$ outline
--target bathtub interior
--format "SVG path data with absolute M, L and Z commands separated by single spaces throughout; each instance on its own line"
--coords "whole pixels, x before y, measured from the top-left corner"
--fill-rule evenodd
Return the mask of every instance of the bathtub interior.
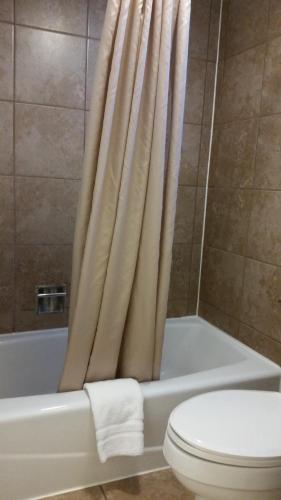
M 241 350 L 241 345 L 237 344 L 228 336 L 224 334 L 204 320 L 198 317 L 191 317 L 167 320 L 164 339 L 160 378 L 164 380 L 175 377 L 192 374 L 238 363 L 246 359 L 246 353 Z
M 50 330 L 44 330 L 1 335 L 0 340 L 0 398 L 4 398 L 53 393 L 57 392 L 58 382 L 62 372 L 67 343 L 67 329 L 54 329 Z
M 13 397 L 56 393 L 63 366 L 67 343 L 67 328 L 46 330 L 1 335 L 0 340 L 0 398 L 8 398 Z M 201 318 L 193 316 L 177 319 L 170 319 L 166 322 L 160 378 L 162 381 L 179 377 L 217 369 L 221 367 L 240 366 L 249 356 L 254 359 L 260 359 L 259 355 L 211 325 Z M 263 362 L 272 364 L 264 358 Z

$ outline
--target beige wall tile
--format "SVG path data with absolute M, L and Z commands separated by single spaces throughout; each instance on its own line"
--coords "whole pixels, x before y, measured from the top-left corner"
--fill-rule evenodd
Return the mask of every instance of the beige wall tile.
M 281 191 L 264 191 L 260 190 L 253 193 L 253 200 L 250 220 L 247 253 L 248 256 L 263 261 L 281 266 L 281 226 L 280 222 L 281 210 Z
M 46 179 L 22 177 L 17 177 L 16 182 L 16 239 L 18 244 L 72 244 L 79 187 L 80 183 L 74 180 Z
M 13 22 L 14 16 L 14 0 L 1 0 L 0 5 L 0 20 L 3 21 Z
M 279 34 L 281 34 L 281 5 L 280 0 L 270 0 L 269 22 L 269 35 L 271 36 L 275 36 Z
M 0 312 L 0 334 L 11 333 L 13 330 L 13 313 L 12 311 L 10 312 L 5 309 L 5 311 L 4 312 Z M 2 301 L 2 298 L 1 293 L 5 294 L 6 297 L 6 289 L 2 292 L 0 287 L 0 301 Z M 11 295 L 10 300 L 14 300 L 13 296 L 13 292 L 11 292 Z
M 253 260 L 247 259 L 245 274 L 245 280 L 242 300 L 241 315 L 241 320 L 245 323 L 260 331 L 278 341 L 281 341 L 281 306 L 280 302 L 281 298 L 281 268 Z
M 237 318 L 239 313 L 241 293 L 242 293 L 243 271 L 244 258 L 238 255 L 211 248 L 207 248 L 205 254 L 203 262 L 202 289 L 201 300 L 210 304 L 216 307 L 227 314 Z
M 179 180 L 179 185 L 186 185 L 195 186 L 197 183 L 198 166 L 199 158 L 200 141 L 201 133 L 201 126 L 199 125 L 184 124 L 183 133 L 183 140 L 182 145 L 181 160 Z
M 10 24 L 0 23 L 0 99 L 13 99 L 13 49 L 14 27 Z
M 206 62 L 201 60 L 195 59 L 190 58 L 188 65 L 187 88 L 186 97 L 184 119 L 185 123 L 201 124 L 202 120 L 204 97 L 205 78 L 206 70 Z
M 101 37 L 107 3 L 107 0 L 89 0 L 89 21 L 88 32 L 89 36 L 93 38 L 100 39 Z
M 251 206 L 252 193 L 246 190 L 219 188 L 221 189 L 209 188 L 208 197 L 207 217 L 206 228 L 206 244 L 210 246 L 244 255 L 246 247 L 248 226 Z
M 1 287 L 9 287 L 13 284 L 14 272 L 14 249 L 12 245 L 6 245 L 0 244 L 0 281 Z
M 205 302 L 201 301 L 200 300 L 199 315 L 218 328 L 231 335 L 237 338 L 239 327 L 239 321 L 223 312 L 215 307 Z
M 227 331 L 266 356 L 280 363 L 281 286 L 281 233 L 279 221 L 281 210 L 281 172 L 280 167 L 281 145 L 281 121 L 277 113 L 281 112 L 281 81 L 280 72 L 281 36 L 274 38 L 281 34 L 281 9 L 279 1 L 271 0 L 224 0 L 222 35 L 216 107 L 214 138 L 212 148 L 206 230 L 206 244 L 213 248 L 206 248 L 203 266 L 200 313 L 210 322 Z M 270 5 L 269 32 L 267 33 L 268 10 Z M 226 251 L 220 253 L 212 247 L 222 248 Z M 260 116 L 271 112 L 272 116 Z
M 221 100 L 221 117 L 223 121 L 227 121 L 242 118 L 249 118 L 258 114 L 260 109 L 261 93 L 262 86 L 265 49 L 264 45 L 259 46 L 248 50 L 236 56 L 227 59 L 224 66 L 223 89 Z
M 35 314 L 35 287 L 41 285 L 55 285 L 64 284 L 68 285 L 70 283 L 71 269 L 71 263 L 72 247 L 65 245 L 46 245 L 42 246 L 38 245 L 25 245 L 16 247 L 16 288 L 17 292 L 16 299 L 16 307 L 17 311 L 29 311 Z M 28 315 L 29 320 L 35 321 L 32 315 Z M 17 319 L 19 322 L 20 315 Z
M 191 23 L 190 30 L 189 49 L 189 53 L 191 57 L 207 58 L 208 43 L 209 29 L 211 0 L 192 0 L 191 5 Z
M 196 198 L 195 215 L 194 222 L 193 243 L 197 244 L 201 243 L 202 237 L 204 212 L 205 198 L 206 189 L 202 187 L 198 187 L 196 191 Z
M 1 244 L 13 244 L 14 240 L 15 223 L 14 218 L 14 182 L 13 177 L 7 176 L 0 176 L 0 238 Z M 0 287 L 1 285 L 1 279 L 0 281 Z
M 255 180 L 255 186 L 259 188 L 281 189 L 281 170 L 280 166 L 281 148 L 281 116 L 277 115 L 260 118 L 260 128 L 257 149 Z
M 240 324 L 238 336 L 239 340 L 260 353 L 273 361 L 281 366 L 281 343 L 276 341 L 252 328 L 244 324 Z
M 198 174 L 197 185 L 202 187 L 206 185 L 206 180 L 208 164 L 209 159 L 210 139 L 210 127 L 206 126 L 203 126 L 202 129 L 200 149 L 200 154 L 198 170 Z
M 187 305 L 187 299 L 183 300 L 177 299 L 179 300 L 169 300 L 168 302 L 167 317 L 169 318 L 182 317 L 187 315 L 188 314 Z
M 18 310 L 15 311 L 14 330 L 18 332 L 23 331 L 30 331 L 43 329 L 62 328 L 68 325 L 68 311 L 63 313 L 55 314 L 38 315 L 35 311 L 35 299 L 33 298 L 34 307 L 34 311 Z M 34 295 L 35 298 L 35 292 Z
M 21 27 L 17 27 L 16 34 L 16 99 L 34 103 L 65 106 L 76 108 L 80 108 L 84 107 L 85 92 L 85 74 L 86 40 L 79 37 L 48 32 Z
M 253 184 L 255 169 L 255 161 L 258 127 L 258 122 L 254 119 L 238 121 L 216 127 L 214 133 L 210 173 L 210 185 L 221 187 L 251 187 Z
M 192 500 L 193 496 L 185 489 L 181 485 L 174 477 L 170 470 L 166 470 L 138 476 L 107 484 L 103 486 L 103 490 L 105 493 L 107 500 L 130 500 L 128 499 L 143 500 Z
M 16 0 L 16 23 L 43 28 L 49 30 L 61 31 L 75 34 L 86 35 L 87 33 L 87 0 Z
M 29 175 L 49 177 L 77 178 L 81 177 L 84 146 L 84 112 L 79 110 L 62 109 L 50 107 L 25 104 L 16 104 L 15 129 L 16 174 L 21 175 Z
M 188 301 L 188 314 L 196 314 L 199 279 L 200 260 L 201 256 L 201 244 L 193 244 L 192 247 L 191 268 L 190 271 L 190 287 Z
M 170 282 L 169 301 L 172 301 L 180 299 L 187 299 L 189 287 L 190 268 L 191 258 L 191 245 L 181 244 L 174 244 L 172 265 Z
M 175 224 L 175 232 L 174 239 L 175 243 L 191 243 L 192 239 L 193 225 L 194 218 L 195 202 L 196 188 L 193 187 L 179 186 L 178 190 L 177 201 L 177 208 Z
M 90 39 L 89 41 L 88 39 L 88 51 L 87 72 L 86 95 L 86 109 L 90 109 L 91 98 L 93 90 L 94 78 L 95 74 L 95 70 L 98 54 L 99 45 L 100 41 Z
M 0 333 L 9 333 L 13 328 L 13 320 L 14 298 L 14 247 L 11 245 L 3 245 L 1 237 L 0 254 Z
M 281 112 L 281 73 L 280 69 L 281 47 L 281 36 L 269 42 L 268 45 L 265 63 L 264 82 L 263 86 L 262 97 L 262 112 L 267 114 Z
M 8 102 L 0 102 L 0 174 L 4 174 L 9 175 L 13 173 L 13 104 Z
M 208 59 L 215 62 L 216 61 L 217 53 L 218 35 L 219 31 L 220 9 L 221 0 L 212 0 L 211 5 L 211 9 L 210 26 L 209 30 L 208 53 Z
M 269 4 L 269 0 L 230 0 L 228 9 L 227 42 L 227 56 L 232 55 L 245 50 L 258 44 L 262 43 L 266 40 L 268 15 Z
M 13 319 L 14 299 L 14 283 L 12 278 L 9 285 L 2 286 L 0 282 L 0 333 L 5 333 L 5 327 L 9 328 L 9 326 Z M 2 320 L 2 325 L 1 323 Z
M 62 188 L 63 180 L 80 178 L 83 135 L 83 111 L 72 109 L 59 109 L 54 106 L 70 108 L 85 108 L 85 97 L 86 39 L 71 35 L 86 35 L 86 0 L 16 0 L 17 23 L 28 25 L 16 27 L 17 37 L 16 79 L 17 99 L 28 103 L 16 103 L 16 142 L 17 206 L 17 242 L 23 250 L 27 244 L 31 255 L 38 248 L 59 243 L 63 245 L 71 244 L 77 194 L 75 189 Z M 176 292 L 176 299 L 172 299 L 173 307 L 176 314 L 186 313 L 190 275 L 191 249 L 202 118 L 207 57 L 214 58 L 214 44 L 218 10 L 217 0 L 193 0 L 191 51 L 196 58 L 190 60 L 186 117 L 190 124 L 185 126 L 186 138 L 184 142 L 180 182 L 184 187 L 179 197 L 176 233 L 176 241 L 184 242 L 178 246 L 174 258 L 172 287 Z M 63 326 L 67 320 L 67 314 L 54 317 L 37 317 L 34 311 L 34 286 L 46 277 L 34 263 L 32 286 L 21 287 L 17 301 L 16 328 L 22 330 L 44 327 Z M 89 35 L 86 104 L 89 108 L 98 45 L 103 25 L 107 0 L 89 0 Z M 0 174 L 13 174 L 12 138 L 12 103 L 0 103 L 0 124 L 6 120 L 0 142 Z M 0 61 L 4 61 L 10 80 L 2 97 L 0 84 L 0 100 L 13 98 L 12 70 L 13 64 L 12 28 L 4 23 L 5 41 L 0 48 Z M 4 241 L 13 242 L 14 220 L 9 221 L 6 209 L 2 214 L 4 229 L 0 233 L 10 236 Z M 2 0 L 0 7 L 0 20 L 11 20 L 13 1 Z M 2 319 L 6 332 L 13 328 L 13 312 L 0 313 L 0 332 Z M 52 268 L 55 257 L 48 259 L 41 255 L 42 265 Z M 208 48 L 209 16 L 211 3 L 213 7 L 210 41 Z M 203 168 L 203 153 L 201 159 L 201 179 L 205 178 L 206 163 Z M 60 272 L 62 264 L 58 261 L 55 265 Z M 208 151 L 207 141 L 205 141 L 205 159 Z M 59 34 L 51 31 L 62 31 L 70 35 Z M 198 270 L 194 264 L 193 277 Z M 41 29 L 30 29 L 30 25 Z
M 213 108 L 214 91 L 215 79 L 215 63 L 213 62 L 207 62 L 206 76 L 205 93 L 204 98 L 204 102 L 203 121 L 205 125 L 209 125 L 211 124 Z
M 226 43 L 227 39 L 228 21 L 229 0 L 223 0 L 222 5 L 222 15 L 221 26 L 220 41 L 220 45 L 219 58 L 221 62 L 226 56 Z

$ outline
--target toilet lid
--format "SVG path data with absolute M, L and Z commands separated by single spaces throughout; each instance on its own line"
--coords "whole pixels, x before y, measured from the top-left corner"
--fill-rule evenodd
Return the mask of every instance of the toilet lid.
M 175 408 L 170 417 L 169 426 L 171 439 L 173 439 L 172 434 L 176 434 L 176 444 L 199 456 L 221 463 L 229 463 L 237 465 L 254 466 L 272 466 L 281 464 L 281 393 L 260 391 L 234 390 L 228 390 L 207 393 L 191 398 Z

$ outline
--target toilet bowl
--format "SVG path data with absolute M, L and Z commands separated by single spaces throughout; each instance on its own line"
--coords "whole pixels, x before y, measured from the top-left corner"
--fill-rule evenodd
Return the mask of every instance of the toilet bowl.
M 163 452 L 176 477 L 185 487 L 194 493 L 196 500 L 281 500 L 281 393 L 272 392 L 237 390 L 225 390 L 196 396 L 184 402 L 174 409 L 170 417 L 165 438 Z

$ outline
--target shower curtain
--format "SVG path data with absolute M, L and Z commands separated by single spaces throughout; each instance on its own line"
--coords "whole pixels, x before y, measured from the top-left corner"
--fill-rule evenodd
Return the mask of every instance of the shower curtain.
M 163 335 L 167 306 L 182 134 L 190 16 L 190 0 L 108 0 L 106 15 L 97 64 L 87 135 L 82 185 L 76 225 L 73 259 L 69 343 L 60 387 L 61 391 L 81 389 L 85 382 L 131 376 L 141 382 L 159 378 Z

